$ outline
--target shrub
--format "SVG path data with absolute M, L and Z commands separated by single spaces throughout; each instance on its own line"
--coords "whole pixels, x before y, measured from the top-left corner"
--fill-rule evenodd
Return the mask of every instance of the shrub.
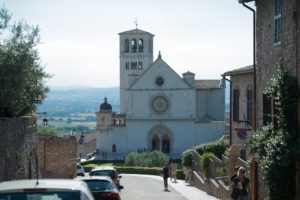
M 192 167 L 193 152 L 192 154 L 193 150 L 187 150 L 183 152 L 182 155 L 182 165 L 186 167 Z
M 227 142 L 224 140 L 218 140 L 216 141 L 207 143 L 199 145 L 200 146 L 195 147 L 195 150 L 201 155 L 202 155 L 207 152 L 211 152 L 217 157 L 221 159 L 222 158 L 222 154 L 224 154 L 224 153 L 229 146 L 228 142 Z
M 126 156 L 124 165 L 127 166 L 133 166 L 152 167 L 160 167 L 164 165 L 169 162 L 169 157 L 163 153 L 158 151 L 154 151 L 150 152 L 145 152 L 141 153 L 133 152 L 130 153 Z
M 201 169 L 204 174 L 204 175 L 208 176 L 209 168 L 210 158 L 211 158 L 215 155 L 211 152 L 208 152 L 204 153 L 201 157 L 200 161 L 200 165 Z

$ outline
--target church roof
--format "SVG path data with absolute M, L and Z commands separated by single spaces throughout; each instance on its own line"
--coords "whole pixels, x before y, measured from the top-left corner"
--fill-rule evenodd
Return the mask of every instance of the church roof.
M 119 35 L 124 34 L 148 34 L 154 36 L 154 35 L 148 32 L 138 29 L 131 29 L 133 30 L 126 31 L 119 33 Z
M 229 76 L 240 75 L 249 74 L 253 74 L 253 65 L 251 65 L 244 67 L 240 68 L 225 72 L 223 75 L 224 76 Z
M 111 104 L 107 103 L 107 99 L 105 96 L 104 101 L 105 102 L 100 105 L 100 111 L 111 111 L 112 109 L 112 108 Z
M 211 79 L 213 80 L 197 80 L 195 81 L 196 89 L 217 89 L 221 88 L 221 80 L 217 79 L 215 80 Z
M 142 78 L 143 78 L 144 75 L 148 73 L 148 71 L 156 65 L 158 64 L 160 67 L 163 66 L 167 67 L 170 71 L 171 72 L 172 72 L 174 76 L 178 78 L 178 81 L 179 79 L 181 83 L 188 87 L 192 87 L 189 85 L 184 81 L 183 80 L 174 70 L 172 67 L 170 67 L 162 58 L 161 53 L 159 50 L 159 54 L 157 59 L 140 75 L 140 78 L 138 78 L 133 82 L 129 88 L 131 88 Z

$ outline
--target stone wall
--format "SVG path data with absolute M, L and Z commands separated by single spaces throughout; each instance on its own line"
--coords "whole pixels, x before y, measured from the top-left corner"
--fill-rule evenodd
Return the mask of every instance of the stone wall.
M 288 69 L 289 73 L 297 78 L 300 84 L 300 39 L 300 5 L 299 0 L 287 0 L 281 1 L 282 5 L 281 14 L 282 18 L 281 29 L 281 45 L 274 45 L 274 1 L 268 0 L 256 0 L 257 15 L 256 32 L 257 39 L 256 44 L 257 68 L 256 72 L 257 78 L 257 112 L 258 128 L 262 126 L 263 122 L 263 92 L 267 84 L 274 74 L 279 63 L 281 63 L 284 68 Z M 264 184 L 263 178 L 259 178 L 258 183 L 259 192 L 258 190 L 259 199 L 263 199 L 261 189 Z M 298 200 L 300 195 L 298 191 L 296 198 Z M 300 117 L 298 117 L 298 123 L 300 126 Z M 298 172 L 296 179 L 300 180 Z M 296 188 L 299 188 L 299 182 L 297 182 Z M 298 116 L 300 116 L 300 109 L 298 109 Z
M 257 23 L 256 32 L 257 40 L 256 44 L 257 52 L 257 68 L 256 72 L 257 78 L 257 97 L 258 125 L 262 127 L 262 114 L 263 108 L 262 99 L 262 94 L 267 84 L 274 74 L 279 63 L 282 63 L 283 67 L 288 69 L 291 75 L 298 77 L 298 82 L 300 82 L 299 76 L 300 74 L 300 64 L 299 60 L 300 48 L 299 44 L 300 34 L 300 4 L 295 0 L 288 0 L 282 1 L 282 6 L 281 45 L 274 45 L 274 1 L 260 1 L 256 1 L 257 9 Z
M 36 131 L 35 120 L 31 117 L 24 116 L 26 117 L 10 118 L 0 118 L 0 136 L 1 140 L 0 147 L 0 181 L 20 179 L 27 179 L 36 178 L 38 168 L 36 163 L 37 159 L 37 135 Z
M 39 143 L 38 149 L 39 149 L 39 158 L 40 167 L 42 174 L 42 178 L 72 178 L 76 176 L 76 145 L 77 145 L 75 136 L 60 137 L 48 135 L 39 135 L 38 139 Z

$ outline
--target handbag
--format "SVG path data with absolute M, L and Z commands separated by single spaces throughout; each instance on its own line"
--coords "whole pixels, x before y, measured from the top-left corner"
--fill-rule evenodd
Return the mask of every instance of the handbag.
M 232 200 L 233 199 L 237 199 L 239 195 L 239 189 L 237 188 L 233 188 L 231 195 Z

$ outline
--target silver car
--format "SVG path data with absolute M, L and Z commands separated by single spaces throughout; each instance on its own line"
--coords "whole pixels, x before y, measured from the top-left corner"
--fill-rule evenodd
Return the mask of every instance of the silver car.
M 74 200 L 94 200 L 93 196 L 90 191 L 86 183 L 82 181 L 77 180 L 65 179 L 41 179 L 39 180 L 24 180 L 6 181 L 0 183 L 0 200 Z

